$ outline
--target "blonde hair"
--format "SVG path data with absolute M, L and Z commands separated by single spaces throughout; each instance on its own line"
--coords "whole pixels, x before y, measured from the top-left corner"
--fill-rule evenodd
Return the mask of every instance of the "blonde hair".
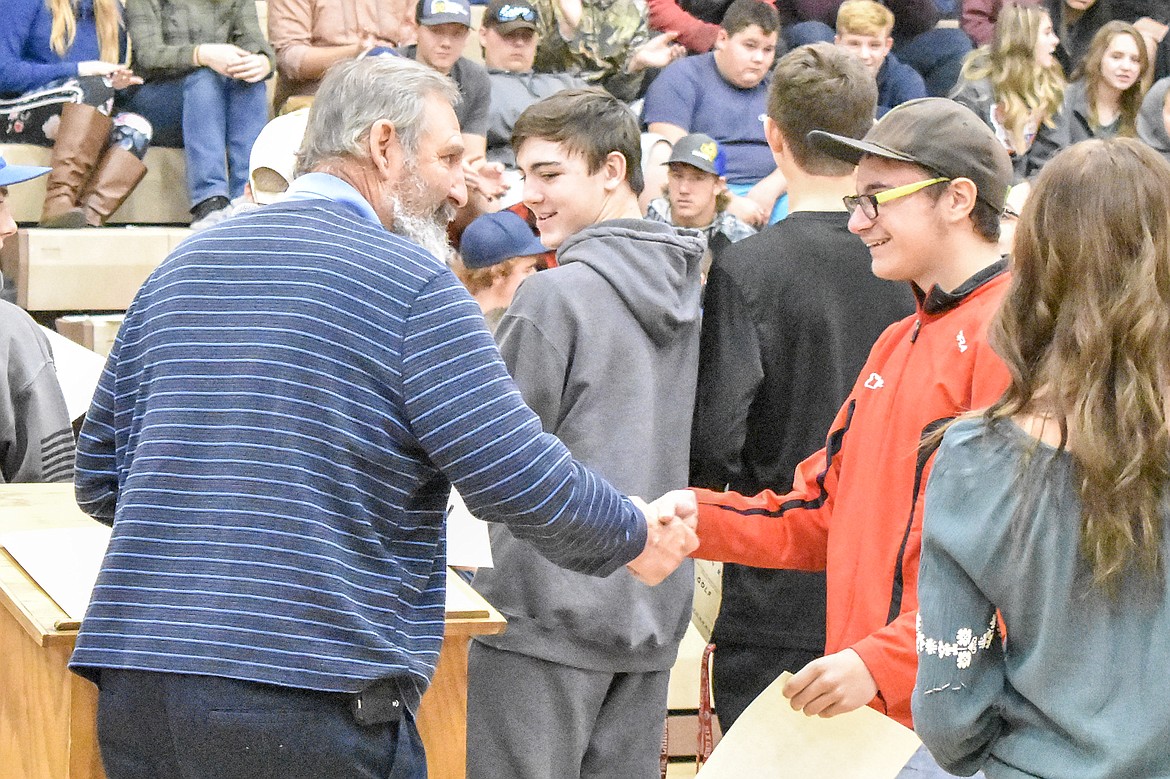
M 1163 576 L 1161 496 L 1170 478 L 1170 432 L 1167 428 L 1168 383 L 1170 372 L 1170 163 L 1136 139 L 1089 140 L 1069 147 L 1044 167 L 1024 208 L 1015 237 L 1012 287 L 990 328 L 991 343 L 1010 371 L 1011 383 L 1001 399 L 985 412 L 988 420 L 1006 420 L 1020 413 L 1052 419 L 1061 432 L 1061 447 L 1072 455 L 1081 506 L 1080 549 L 1091 570 L 1093 583 L 1109 592 L 1134 564 L 1147 576 Z
M 894 14 L 885 6 L 873 0 L 847 0 L 839 6 L 836 18 L 836 31 L 838 35 L 855 34 L 888 37 L 893 27 L 895 20 Z
M 100 59 L 107 62 L 116 63 L 120 61 L 120 34 L 122 5 L 121 0 L 93 0 L 94 11 Z M 65 56 L 74 43 L 76 32 L 76 0 L 46 0 L 52 15 L 50 38 L 50 45 L 53 51 L 60 56 Z
M 1026 132 L 1034 118 L 1051 127 L 1063 100 L 1065 81 L 1062 67 L 1054 60 L 1048 68 L 1039 68 L 1034 57 L 1041 24 L 1050 17 L 1046 11 L 1039 7 L 1009 4 L 1003 7 L 999 14 L 992 43 L 969 53 L 962 67 L 962 78 L 973 81 L 986 79 L 990 82 L 996 103 L 1000 107 L 1002 124 L 1017 154 L 1023 154 L 1028 148 Z
M 1136 137 L 1136 122 L 1145 90 L 1146 77 L 1151 65 L 1143 35 L 1132 24 L 1114 20 L 1102 26 L 1094 36 L 1084 59 L 1073 75 L 1076 80 L 1085 79 L 1090 122 L 1095 127 L 1101 126 L 1097 111 L 1097 93 L 1102 80 L 1101 68 L 1105 53 L 1116 36 L 1128 35 L 1134 40 L 1139 54 L 1140 74 L 1133 84 L 1120 95 L 1118 136 Z

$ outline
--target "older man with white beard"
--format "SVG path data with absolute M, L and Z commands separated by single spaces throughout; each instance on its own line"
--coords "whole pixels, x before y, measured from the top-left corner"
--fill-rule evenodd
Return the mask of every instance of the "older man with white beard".
M 443 515 L 451 482 L 479 516 L 503 523 L 563 567 L 604 577 L 623 565 L 653 584 L 698 543 L 688 523 L 631 501 L 575 461 L 523 403 L 508 375 L 475 303 L 441 260 L 445 219 L 466 197 L 455 87 L 448 78 L 404 58 L 372 58 L 335 65 L 320 86 L 300 153 L 301 175 L 280 202 L 227 221 L 185 241 L 148 279 L 128 312 L 81 433 L 76 478 L 78 504 L 114 529 L 71 662 L 73 670 L 99 683 L 98 738 L 109 779 L 170 777 L 311 779 L 366 776 L 425 777 L 427 765 L 413 717 L 434 670 L 444 629 Z

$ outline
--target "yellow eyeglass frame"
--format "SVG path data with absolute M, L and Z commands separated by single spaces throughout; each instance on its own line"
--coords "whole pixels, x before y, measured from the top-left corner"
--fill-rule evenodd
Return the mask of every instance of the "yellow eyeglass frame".
M 953 180 L 946 177 L 937 177 L 932 179 L 915 182 L 870 194 L 845 196 L 843 202 L 850 216 L 859 206 L 867 219 L 876 219 L 878 215 L 878 206 L 915 193 L 935 184 Z

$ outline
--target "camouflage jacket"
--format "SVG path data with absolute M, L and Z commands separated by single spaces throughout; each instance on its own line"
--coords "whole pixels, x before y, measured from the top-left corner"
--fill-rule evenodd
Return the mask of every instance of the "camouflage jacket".
M 603 87 L 620 99 L 628 102 L 638 98 L 645 72 L 630 74 L 625 71 L 627 61 L 634 51 L 650 38 L 646 0 L 586 0 L 583 4 L 582 18 L 573 37 L 567 40 L 562 37 L 559 28 L 560 9 L 557 0 L 532 0 L 539 13 L 538 32 L 539 42 L 534 69 L 540 72 L 566 72 L 580 77 L 589 83 Z

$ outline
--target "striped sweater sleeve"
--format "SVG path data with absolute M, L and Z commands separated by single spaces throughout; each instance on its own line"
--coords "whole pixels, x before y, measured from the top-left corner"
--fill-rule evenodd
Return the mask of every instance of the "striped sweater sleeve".
M 645 544 L 646 527 L 639 511 L 612 486 L 574 460 L 559 439 L 542 431 L 540 421 L 522 400 L 475 305 L 449 274 L 440 274 L 421 291 L 407 321 L 403 349 L 404 394 L 410 424 L 425 452 L 461 492 L 471 510 L 483 519 L 506 523 L 517 536 L 526 539 L 554 563 L 585 573 L 604 577 L 635 557 Z

